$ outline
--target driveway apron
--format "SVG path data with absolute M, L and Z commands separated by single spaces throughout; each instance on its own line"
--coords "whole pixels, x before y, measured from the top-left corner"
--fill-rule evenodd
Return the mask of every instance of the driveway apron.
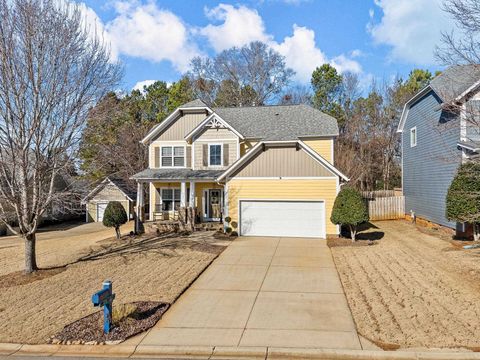
M 241 237 L 234 241 L 177 301 L 159 322 L 143 339 L 139 345 L 178 346 L 229 346 L 327 348 L 361 349 L 354 323 L 331 254 L 325 240 L 297 238 L 259 237 Z

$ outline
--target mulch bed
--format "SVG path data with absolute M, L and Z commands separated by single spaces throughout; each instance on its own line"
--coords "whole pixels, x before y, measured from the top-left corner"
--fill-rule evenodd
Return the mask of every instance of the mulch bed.
M 0 289 L 18 286 L 32 283 L 49 277 L 54 276 L 66 270 L 66 267 L 57 267 L 59 268 L 45 269 L 41 269 L 31 274 L 27 274 L 23 271 L 19 271 L 0 276 Z
M 155 325 L 169 307 L 169 304 L 160 302 L 133 302 L 132 304 L 136 307 L 135 311 L 122 319 L 118 323 L 114 323 L 111 332 L 107 334 L 103 334 L 103 310 L 94 313 L 65 326 L 61 332 L 51 338 L 49 342 L 55 344 L 109 344 L 118 343 L 147 330 Z
M 375 245 L 378 243 L 376 241 L 366 240 L 358 240 L 354 242 L 349 238 L 339 237 L 332 238 L 334 237 L 327 239 L 327 246 L 331 248 L 334 247 L 351 247 L 366 246 L 370 246 Z

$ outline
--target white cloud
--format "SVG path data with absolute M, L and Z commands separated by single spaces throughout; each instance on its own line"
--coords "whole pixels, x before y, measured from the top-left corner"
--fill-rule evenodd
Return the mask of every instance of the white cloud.
M 241 5 L 237 7 L 225 4 L 221 4 L 212 9 L 206 9 L 206 16 L 212 20 L 222 22 L 217 25 L 210 24 L 198 31 L 202 35 L 206 37 L 210 45 L 218 52 L 235 46 L 239 47 L 257 40 L 265 42 L 285 57 L 287 66 L 296 71 L 296 80 L 303 82 L 308 82 L 314 69 L 325 63 L 330 63 L 341 72 L 348 71 L 361 72 L 361 65 L 344 54 L 330 60 L 315 44 L 315 33 L 312 29 L 295 25 L 293 27 L 293 34 L 284 38 L 281 42 L 275 41 L 272 35 L 267 33 L 263 20 L 256 10 Z
M 344 55 L 338 56 L 330 60 L 327 57 L 315 44 L 315 31 L 304 27 L 293 25 L 293 35 L 285 38 L 282 43 L 272 43 L 271 46 L 286 58 L 286 64 L 296 71 L 296 79 L 301 82 L 309 82 L 313 71 L 316 67 L 328 62 L 340 72 L 344 72 L 348 71 L 358 73 L 362 71 L 360 64 Z
M 211 9 L 205 8 L 205 14 L 209 19 L 216 22 L 221 21 L 222 23 L 218 25 L 209 24 L 205 27 L 200 29 L 199 33 L 207 38 L 211 46 L 218 52 L 235 46 L 240 47 L 254 41 L 261 41 L 266 42 L 270 40 L 270 36 L 266 34 L 265 28 L 263 20 L 256 10 L 241 5 L 237 7 L 227 4 L 220 4 L 216 7 Z
M 147 87 L 155 83 L 158 80 L 144 80 L 136 83 L 132 89 L 133 90 L 138 90 L 143 92 L 145 86 L 146 87 Z
M 93 9 L 89 7 L 84 3 L 78 3 L 78 8 L 82 14 L 83 20 L 84 25 L 89 33 L 90 37 L 94 39 L 100 38 L 110 50 L 110 56 L 112 62 L 118 60 L 118 50 L 114 43 L 113 43 L 109 33 L 106 30 L 104 25 L 102 21 L 98 16 Z
M 391 46 L 391 57 L 395 59 L 417 64 L 426 65 L 434 64 L 434 50 L 436 45 L 439 45 L 441 32 L 453 29 L 453 21 L 441 8 L 443 0 L 421 0 L 409 1 L 387 0 L 375 0 L 375 4 L 382 10 L 383 14 L 380 23 L 373 23 L 374 11 L 370 12 L 371 21 L 367 26 L 368 30 L 377 44 L 383 44 Z
M 146 59 L 155 62 L 166 60 L 170 61 L 179 72 L 187 70 L 190 60 L 195 56 L 199 54 L 199 50 L 191 40 L 187 27 L 179 17 L 167 10 L 161 9 L 154 3 L 141 4 L 135 1 L 115 1 L 114 6 L 117 16 L 110 22 L 106 24 L 106 29 L 120 54 Z

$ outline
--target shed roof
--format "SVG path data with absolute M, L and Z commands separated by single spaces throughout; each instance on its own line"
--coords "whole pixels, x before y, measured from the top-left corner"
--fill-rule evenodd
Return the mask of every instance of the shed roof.
M 130 201 L 135 201 L 136 197 L 136 191 L 128 184 L 123 179 L 112 177 L 107 177 L 95 187 L 82 201 L 83 202 L 89 201 L 91 199 L 102 190 L 105 186 L 109 184 L 114 186 L 118 188 Z
M 224 172 L 223 170 L 202 170 L 180 169 L 146 169 L 132 176 L 132 179 L 139 180 L 214 180 Z

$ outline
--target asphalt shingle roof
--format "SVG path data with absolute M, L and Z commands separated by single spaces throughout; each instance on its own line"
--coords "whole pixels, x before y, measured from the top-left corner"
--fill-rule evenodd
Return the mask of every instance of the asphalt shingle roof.
M 338 127 L 336 119 L 322 112 L 307 105 L 289 105 L 246 107 L 214 108 L 213 110 L 222 118 L 246 138 L 259 138 L 263 140 L 295 140 L 302 137 L 311 136 L 319 136 L 338 135 Z
M 448 68 L 430 82 L 430 86 L 441 99 L 445 102 L 447 102 L 456 98 L 462 94 L 480 80 L 480 65 L 459 65 L 457 66 L 452 66 Z
M 176 180 L 181 179 L 192 180 L 199 179 L 214 180 L 224 172 L 224 170 L 202 170 L 180 169 L 146 169 L 132 176 L 132 179 L 139 180 L 153 179 L 162 180 Z
M 189 102 L 182 105 L 181 106 L 182 108 L 197 107 L 202 107 L 207 106 L 203 101 L 199 99 L 195 99 L 195 100 Z

